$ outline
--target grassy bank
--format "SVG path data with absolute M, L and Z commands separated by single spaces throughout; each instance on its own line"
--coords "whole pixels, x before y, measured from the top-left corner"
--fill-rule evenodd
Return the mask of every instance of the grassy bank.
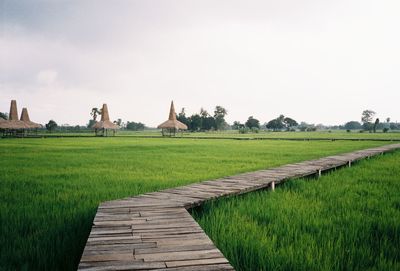
M 353 167 L 335 171 L 323 176 L 318 180 L 296 180 L 290 181 L 273 191 L 263 191 L 209 203 L 194 212 L 194 216 L 216 244 L 237 270 L 400 270 L 400 151 L 377 158 L 360 162 Z

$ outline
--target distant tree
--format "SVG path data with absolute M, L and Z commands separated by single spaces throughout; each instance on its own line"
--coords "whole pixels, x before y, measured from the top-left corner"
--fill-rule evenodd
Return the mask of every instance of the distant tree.
M 144 124 L 140 122 L 135 122 L 131 121 L 133 122 L 128 121 L 126 125 L 126 129 L 128 130 L 135 131 L 140 131 L 145 129 L 145 124 Z
M 94 119 L 90 119 L 87 125 L 87 128 L 92 128 L 93 126 L 96 122 Z
M 45 126 L 48 131 L 50 132 L 54 131 L 57 127 L 58 126 L 56 122 L 54 120 L 50 120 Z
M 251 129 L 254 128 L 260 128 L 260 123 L 258 119 L 256 119 L 252 116 L 250 116 L 247 121 L 246 120 L 245 126 Z
M 362 129 L 362 125 L 357 121 L 351 121 L 347 122 L 344 126 L 344 129 L 349 130 L 353 130 Z
M 362 113 L 361 120 L 363 124 L 363 128 L 366 130 L 372 131 L 371 130 L 373 127 L 372 122 L 371 124 L 373 117 L 377 113 L 371 110 L 364 110 Z
M 233 130 L 238 130 L 245 127 L 245 125 L 240 123 L 239 121 L 234 121 L 232 127 Z
M 186 117 L 185 108 L 182 108 L 180 113 L 177 116 L 177 120 L 183 123 L 189 127 L 190 125 L 190 119 Z
M 298 124 L 294 119 L 287 117 L 286 116 L 283 120 L 285 126 L 288 131 L 290 130 L 290 128 L 297 126 L 298 126 Z
M 390 117 L 387 117 L 386 120 L 387 123 L 390 123 Z
M 199 131 L 201 129 L 202 125 L 202 119 L 200 115 L 198 114 L 193 114 L 189 119 L 189 126 L 188 128 L 192 131 Z
M 221 106 L 216 106 L 215 110 L 214 111 L 215 126 L 216 130 L 220 130 L 225 129 L 225 128 L 227 125 L 225 119 L 226 114 L 227 116 L 227 110 Z
M 201 108 L 200 111 L 200 115 L 202 118 L 206 118 L 210 115 L 209 114 L 205 109 Z
M 2 118 L 6 120 L 8 120 L 8 113 L 6 113 L 0 112 L 0 118 Z
M 378 125 L 380 121 L 379 122 L 379 118 L 378 117 L 375 121 L 374 125 L 373 126 L 373 132 L 376 133 L 376 130 Z
M 275 131 L 276 131 L 280 130 L 284 128 L 284 124 L 277 118 L 277 119 L 270 120 L 266 125 L 267 130 L 268 129 L 271 129 Z
M 202 130 L 207 131 L 211 130 L 216 129 L 216 123 L 215 119 L 211 116 L 209 116 L 202 119 Z
M 95 107 L 96 108 L 92 108 L 90 115 L 92 116 L 94 121 L 96 122 L 97 121 L 97 117 L 100 113 L 101 115 L 101 110 L 99 110 L 99 109 Z
M 301 122 L 298 126 L 298 129 L 301 131 L 316 131 L 317 129 L 314 124 L 309 124 L 305 122 Z

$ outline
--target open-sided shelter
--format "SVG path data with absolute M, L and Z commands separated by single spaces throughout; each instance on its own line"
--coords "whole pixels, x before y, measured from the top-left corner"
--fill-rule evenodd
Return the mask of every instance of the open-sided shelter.
M 24 122 L 23 120 L 19 120 L 16 100 L 12 100 L 11 103 L 10 108 L 9 119 L 7 120 L 2 120 L 0 123 L 0 129 L 3 133 L 3 135 L 14 136 L 24 136 L 27 131 L 31 129 L 37 128 L 41 127 L 39 126 L 41 125 L 31 122 L 30 123 L 29 116 L 28 117 L 29 122 Z M 26 110 L 26 114 L 27 116 L 27 112 Z M 21 117 L 22 119 L 22 114 Z
M 21 121 L 24 123 L 28 130 L 29 129 L 37 129 L 42 127 L 42 125 L 31 121 L 29 116 L 27 108 L 23 108 L 22 111 L 21 115 L 20 120 Z
M 106 136 L 110 134 L 107 133 L 111 130 L 113 133 L 114 136 L 117 129 L 119 129 L 119 126 L 110 121 L 110 119 L 107 104 L 103 104 L 103 106 L 101 112 L 101 119 L 100 121 L 95 123 L 92 128 L 95 130 L 96 135 L 102 136 Z
M 158 129 L 162 129 L 162 135 L 165 136 L 170 136 L 174 135 L 179 131 L 187 130 L 188 128 L 185 124 L 177 120 L 173 101 L 172 100 L 168 120 L 164 122 L 157 127 Z

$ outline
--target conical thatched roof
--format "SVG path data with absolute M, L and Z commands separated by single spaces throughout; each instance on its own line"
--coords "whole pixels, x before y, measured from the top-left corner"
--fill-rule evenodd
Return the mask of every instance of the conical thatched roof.
M 9 120 L 1 121 L 0 124 L 0 129 L 6 129 L 15 130 L 24 129 L 28 129 L 28 127 L 24 122 L 19 120 L 18 117 L 17 107 L 16 100 L 12 100 L 11 103 L 10 107 Z
M 115 124 L 110 121 L 108 109 L 107 104 L 103 104 L 101 116 L 101 121 L 95 123 L 92 128 L 95 129 L 113 129 L 111 130 L 119 129 L 119 126 Z
M 31 121 L 30 120 L 27 108 L 23 108 L 22 111 L 20 121 L 23 121 L 25 125 L 29 128 L 41 128 L 42 126 L 42 125 L 35 123 Z
M 169 116 L 169 119 L 161 124 L 156 128 L 161 129 L 174 129 L 187 130 L 188 128 L 186 125 L 176 119 L 176 114 L 173 101 L 172 100 L 171 104 Z

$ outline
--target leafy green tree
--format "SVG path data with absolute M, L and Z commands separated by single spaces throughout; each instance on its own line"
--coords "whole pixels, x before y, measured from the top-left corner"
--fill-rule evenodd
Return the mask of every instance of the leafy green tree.
M 238 130 L 245 127 L 245 125 L 240 123 L 239 121 L 234 121 L 232 125 L 232 129 L 237 130 Z
M 202 119 L 202 130 L 203 130 L 207 131 L 212 130 L 216 128 L 216 123 L 215 119 L 211 116 L 209 116 L 207 117 Z
M 189 129 L 192 131 L 199 131 L 201 129 L 202 125 L 202 117 L 198 114 L 193 114 L 189 119 Z
M 140 122 L 135 122 L 131 121 L 133 122 L 128 121 L 126 125 L 126 129 L 128 130 L 135 131 L 139 131 L 144 130 L 146 126 L 144 126 L 146 125 Z
M 363 124 L 363 129 L 371 131 L 373 129 L 372 120 L 376 113 L 377 112 L 375 112 L 371 110 L 364 110 L 362 113 L 361 120 Z
M 245 126 L 251 129 L 254 128 L 260 128 L 260 123 L 258 119 L 256 119 L 252 116 L 250 116 L 247 121 L 246 120 Z
M 266 128 L 269 129 L 271 129 L 275 131 L 282 130 L 284 127 L 284 125 L 282 121 L 278 118 L 271 120 L 266 124 Z
M 373 126 L 373 132 L 376 133 L 377 126 L 378 126 L 380 121 L 378 117 L 375 121 L 374 125 Z
M 287 130 L 291 130 L 289 129 L 296 126 L 298 126 L 297 120 L 296 122 L 294 119 L 293 119 L 289 117 L 285 117 L 283 120 L 283 122 Z
M 362 129 L 362 125 L 357 121 L 351 121 L 347 122 L 344 126 L 344 129 L 349 130 L 353 130 Z
M 55 130 L 58 126 L 56 122 L 54 120 L 50 120 L 45 126 L 48 131 L 51 132 Z
M 227 110 L 221 106 L 216 106 L 215 110 L 214 111 L 215 126 L 216 130 L 220 130 L 224 129 L 227 125 L 225 119 L 226 114 L 227 116 Z
M 177 116 L 177 120 L 183 123 L 189 127 L 190 127 L 190 119 L 186 117 L 185 108 L 182 108 L 180 113 Z
M 8 113 L 6 113 L 0 112 L 0 118 L 2 118 L 6 120 L 8 120 Z

